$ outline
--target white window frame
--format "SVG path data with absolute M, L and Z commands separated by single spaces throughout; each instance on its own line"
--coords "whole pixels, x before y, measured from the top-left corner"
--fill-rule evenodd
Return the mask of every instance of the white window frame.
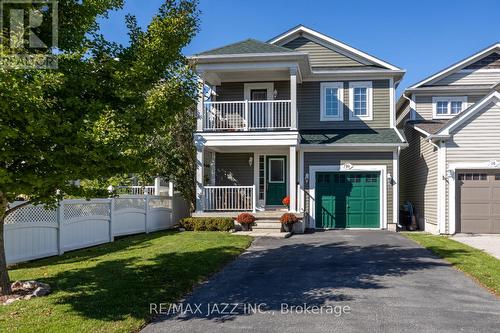
M 356 81 L 354 82 L 349 82 L 349 120 L 356 121 L 373 120 L 373 86 L 372 81 Z M 354 114 L 354 88 L 367 88 L 367 115 L 362 116 L 358 116 Z
M 433 119 L 450 119 L 456 116 L 458 114 L 452 114 L 451 111 L 451 102 L 462 102 L 462 110 L 459 112 L 463 112 L 467 107 L 467 96 L 436 96 L 432 98 L 433 110 Z M 437 103 L 440 102 L 447 102 L 448 104 L 448 113 L 444 115 L 442 114 L 438 114 L 437 111 Z
M 244 99 L 247 100 L 251 100 L 251 90 L 258 89 L 266 89 L 267 91 L 267 100 L 273 100 L 274 84 L 273 82 L 260 82 L 258 83 L 244 83 Z
M 321 107 L 320 108 L 321 111 L 320 116 L 320 121 L 343 121 L 344 105 L 344 95 L 343 82 L 322 82 L 321 84 L 320 103 Z M 326 114 L 326 88 L 336 88 L 338 91 L 338 108 L 339 112 L 338 116 L 332 116 Z

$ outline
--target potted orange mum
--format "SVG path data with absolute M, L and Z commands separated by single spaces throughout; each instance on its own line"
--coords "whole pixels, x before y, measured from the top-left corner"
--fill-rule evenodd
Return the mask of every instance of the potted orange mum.
M 252 214 L 246 213 L 241 213 L 236 217 L 236 221 L 241 224 L 242 230 L 243 231 L 249 231 L 251 230 L 251 226 L 255 221 L 256 220 L 254 216 Z
M 282 224 L 283 228 L 285 232 L 292 232 L 293 230 L 293 226 L 297 221 L 298 223 L 298 219 L 295 214 L 290 213 L 286 213 L 281 216 L 280 221 Z

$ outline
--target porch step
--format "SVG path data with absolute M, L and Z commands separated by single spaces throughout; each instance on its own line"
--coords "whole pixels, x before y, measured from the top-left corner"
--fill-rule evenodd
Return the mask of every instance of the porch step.
M 257 219 L 253 226 L 252 227 L 253 230 L 264 229 L 270 229 L 281 230 L 281 224 L 279 220 L 263 219 Z

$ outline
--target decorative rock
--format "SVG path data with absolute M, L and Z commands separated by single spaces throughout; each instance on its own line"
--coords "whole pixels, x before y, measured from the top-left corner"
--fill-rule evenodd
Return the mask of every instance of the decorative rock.
M 22 288 L 23 284 L 23 282 L 18 280 L 16 281 L 15 282 L 11 284 L 11 288 L 13 289 L 17 289 Z
M 50 289 L 42 288 L 44 287 L 38 287 L 33 293 L 32 295 L 35 297 L 39 297 L 44 296 L 50 293 Z
M 4 303 L 4 305 L 8 305 L 14 302 L 19 300 L 21 298 L 9 298 L 11 299 L 7 299 Z
M 27 281 L 23 283 L 22 286 L 25 289 L 31 290 L 32 289 L 36 289 L 37 287 L 37 282 L 35 281 Z

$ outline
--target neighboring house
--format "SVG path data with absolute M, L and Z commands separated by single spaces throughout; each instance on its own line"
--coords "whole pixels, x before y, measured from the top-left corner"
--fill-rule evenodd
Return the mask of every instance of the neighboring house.
M 500 85 L 500 43 L 497 43 L 406 89 L 397 105 L 398 115 L 397 122 L 399 127 L 404 129 L 409 146 L 401 152 L 401 202 L 409 201 L 414 204 L 421 227 L 434 233 L 453 234 L 457 232 L 468 233 L 500 233 Z
M 195 141 L 197 149 L 197 192 L 196 215 L 223 215 L 227 212 L 250 211 L 254 212 L 283 210 L 282 199 L 289 195 L 291 212 L 304 213 L 306 228 L 394 228 L 398 218 L 398 162 L 400 148 L 406 145 L 403 135 L 395 128 L 395 89 L 404 74 L 404 70 L 304 26 L 298 26 L 266 42 L 250 39 L 204 52 L 192 57 L 204 91 L 198 103 L 198 120 Z

